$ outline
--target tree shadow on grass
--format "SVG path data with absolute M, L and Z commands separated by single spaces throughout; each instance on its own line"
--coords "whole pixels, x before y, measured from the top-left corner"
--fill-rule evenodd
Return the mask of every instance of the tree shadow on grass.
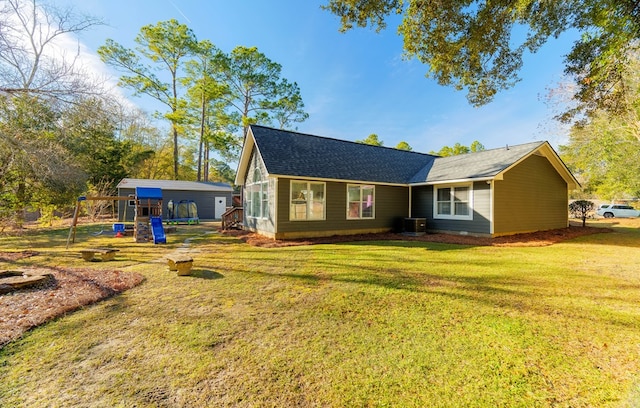
M 208 270 L 199 269 L 196 269 L 192 270 L 189 276 L 198 278 L 203 279 L 211 280 L 225 278 L 223 277 L 225 276 L 220 273 L 214 271 Z
M 565 293 L 556 291 L 551 284 L 540 280 L 497 274 L 486 276 L 470 276 L 458 275 L 449 277 L 433 274 L 394 269 L 387 269 L 364 273 L 360 272 L 348 273 L 324 273 L 320 272 L 315 274 L 252 272 L 277 278 L 299 280 L 311 285 L 320 285 L 331 282 L 378 287 L 410 293 L 449 298 L 454 301 L 463 301 L 492 307 L 496 311 L 501 310 L 518 315 L 536 314 L 550 317 L 554 319 L 563 318 L 582 321 L 586 324 L 597 322 L 628 329 L 637 327 L 635 314 L 623 311 L 629 307 L 628 296 L 603 296 L 592 293 Z M 607 316 L 595 312 L 596 306 L 605 301 L 613 308 L 624 308 L 620 311 L 611 311 Z M 621 289 L 635 291 L 639 289 L 637 285 L 631 285 L 626 288 L 617 288 L 617 282 L 602 286 L 608 292 Z M 579 278 L 582 275 L 568 275 L 566 279 Z M 566 305 L 565 298 L 575 299 Z M 590 282 L 583 282 L 579 285 L 587 287 Z M 576 302 L 581 305 L 572 304 Z
M 376 246 L 383 247 L 412 248 L 422 248 L 433 251 L 446 251 L 465 250 L 469 248 L 480 246 L 488 246 L 484 244 L 462 243 L 446 243 L 434 241 L 410 240 L 382 240 L 378 241 L 358 241 L 338 243 L 334 244 L 337 246 L 360 246 L 364 247 L 368 246 L 372 247 Z

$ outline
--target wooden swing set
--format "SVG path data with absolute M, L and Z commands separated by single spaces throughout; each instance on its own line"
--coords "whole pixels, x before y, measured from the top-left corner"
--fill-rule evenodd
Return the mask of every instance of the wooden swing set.
M 80 196 L 77 200 L 72 223 L 67 240 L 66 247 L 68 249 L 70 242 L 75 244 L 76 229 L 79 215 L 80 211 L 81 203 L 85 201 L 114 201 L 131 200 L 133 197 L 125 196 L 93 196 L 89 197 L 85 196 Z

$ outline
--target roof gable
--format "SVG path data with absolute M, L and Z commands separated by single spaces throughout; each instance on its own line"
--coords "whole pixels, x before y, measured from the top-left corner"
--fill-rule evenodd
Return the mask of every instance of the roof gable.
M 535 142 L 455 156 L 444 157 L 317 136 L 259 126 L 251 125 L 243 148 L 236 178 L 236 184 L 243 183 L 250 155 L 255 148 L 260 156 L 270 176 L 279 176 L 395 184 L 434 184 L 457 181 L 500 179 L 504 173 L 532 154 L 539 154 L 547 158 L 565 181 L 570 189 L 576 188 L 579 184 L 555 152 L 547 142 Z
M 493 178 L 533 151 L 540 147 L 544 142 L 535 142 L 497 149 L 486 150 L 466 154 L 437 158 L 427 173 L 423 172 L 418 175 L 411 181 L 415 183 L 424 182 L 433 183 L 452 180 L 481 179 Z
M 251 136 L 267 170 L 270 175 L 372 182 L 398 184 L 406 184 L 423 167 L 434 160 L 436 156 L 425 154 L 347 141 L 252 125 L 250 129 Z

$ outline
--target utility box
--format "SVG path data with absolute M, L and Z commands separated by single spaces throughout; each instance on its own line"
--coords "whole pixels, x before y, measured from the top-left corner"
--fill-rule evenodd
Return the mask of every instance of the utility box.
M 426 218 L 404 218 L 404 234 L 408 235 L 417 236 L 426 234 Z

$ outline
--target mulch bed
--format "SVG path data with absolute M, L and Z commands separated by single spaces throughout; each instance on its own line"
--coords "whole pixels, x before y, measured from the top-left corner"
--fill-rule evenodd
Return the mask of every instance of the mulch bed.
M 28 271 L 34 273 L 50 273 L 53 278 L 39 286 L 10 292 L 0 296 L 0 348 L 19 337 L 26 331 L 64 314 L 120 293 L 141 283 L 145 279 L 142 275 L 135 273 L 123 272 L 115 270 L 93 270 L 89 268 L 20 268 L 21 271 Z M 0 259 L 13 260 L 26 254 L 0 252 Z
M 38 252 L 34 251 L 26 250 L 27 251 L 13 252 L 0 252 L 0 261 L 5 262 L 12 262 L 21 259 L 27 258 L 33 256 L 38 255 Z
M 582 236 L 613 231 L 609 228 L 572 226 L 567 228 L 491 238 L 437 233 L 427 234 L 420 236 L 412 236 L 396 233 L 362 234 L 291 240 L 274 240 L 248 231 L 236 230 L 220 231 L 224 234 L 237 237 L 248 244 L 259 247 L 274 248 L 281 247 L 305 245 L 339 243 L 363 241 L 397 240 L 431 242 L 477 246 L 545 246 Z

